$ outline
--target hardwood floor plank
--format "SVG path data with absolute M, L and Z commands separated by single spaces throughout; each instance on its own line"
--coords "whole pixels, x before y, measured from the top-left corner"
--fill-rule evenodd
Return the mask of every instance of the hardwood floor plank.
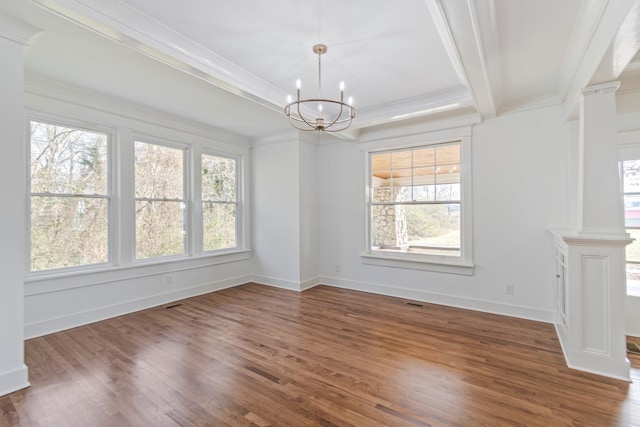
M 406 304 L 407 300 L 322 286 L 300 293 L 254 284 L 249 284 L 213 293 L 142 311 L 27 341 L 25 347 L 32 387 L 0 398 L 0 427 L 67 426 L 369 426 L 640 426 L 640 355 L 631 357 L 633 384 L 567 369 L 552 325 L 430 304 L 419 307 Z

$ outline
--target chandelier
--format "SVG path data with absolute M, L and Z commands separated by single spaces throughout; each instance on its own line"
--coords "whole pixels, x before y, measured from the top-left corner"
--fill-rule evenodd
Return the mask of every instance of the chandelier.
M 322 89 L 321 80 L 322 76 L 321 65 L 321 55 L 327 52 L 327 46 L 323 44 L 318 44 L 313 46 L 313 52 L 318 55 L 318 98 L 301 99 L 300 94 L 301 82 L 299 78 L 296 82 L 297 92 L 297 97 L 294 102 L 289 95 L 284 111 L 289 120 L 289 123 L 295 128 L 304 131 L 314 131 L 337 132 L 345 130 L 350 127 L 353 119 L 356 115 L 356 110 L 352 106 L 353 101 L 350 96 L 346 104 L 344 101 L 344 82 L 340 82 L 340 100 L 335 100 L 322 98 L 321 89 Z M 315 117 L 310 116 L 309 111 L 317 110 Z M 307 108 L 304 112 L 306 105 L 310 103 L 311 109 Z

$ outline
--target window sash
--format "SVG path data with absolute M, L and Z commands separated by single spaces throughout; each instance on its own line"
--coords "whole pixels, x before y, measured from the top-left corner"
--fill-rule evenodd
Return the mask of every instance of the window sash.
M 426 258 L 439 259 L 443 256 L 450 259 L 463 259 L 464 223 L 462 216 L 463 184 L 463 162 L 465 158 L 462 151 L 462 141 L 429 144 L 411 147 L 380 151 L 373 151 L 368 153 L 368 172 L 369 195 L 367 201 L 369 230 L 368 251 L 380 253 L 400 253 L 406 252 Z M 410 243 L 392 246 L 376 246 L 374 240 L 378 234 L 374 219 L 380 218 L 380 214 L 374 214 L 374 207 L 386 207 L 437 206 L 440 205 L 456 205 L 460 216 L 456 221 L 457 226 L 452 227 L 458 229 L 457 245 L 431 244 L 414 244 Z M 426 185 L 415 181 L 416 169 L 433 170 L 433 183 L 428 184 L 435 188 L 439 185 L 458 184 L 458 197 L 449 200 L 416 200 L 413 188 Z M 374 200 L 376 189 L 392 188 L 408 187 L 409 200 L 389 201 L 378 201 Z M 437 154 L 438 150 L 447 147 L 457 147 L 457 158 L 452 162 L 438 163 Z M 428 164 L 420 161 L 416 167 L 414 152 L 428 153 L 430 149 L 433 154 L 433 162 Z M 445 178 L 446 174 L 439 178 L 439 168 L 448 167 L 457 174 L 455 181 Z M 374 157 L 379 155 L 382 160 L 385 155 L 389 155 L 388 168 L 384 165 L 382 161 L 378 161 L 378 169 L 374 169 Z M 420 249 L 431 250 L 438 252 L 457 252 L 451 255 L 444 255 L 440 253 L 425 253 Z M 389 185 L 380 186 L 376 179 L 388 179 Z M 394 154 L 398 154 L 396 158 L 396 164 L 403 167 L 394 169 Z M 376 176 L 376 172 L 390 176 L 381 178 Z M 394 171 L 399 171 L 400 177 L 394 178 Z M 434 192 L 434 198 L 438 195 Z M 417 251 L 411 251 L 412 247 Z
M 33 116 L 25 120 L 28 127 L 27 161 L 28 165 L 28 227 L 27 232 L 29 245 L 28 250 L 27 267 L 28 271 L 36 275 L 58 270 L 73 271 L 94 269 L 112 263 L 114 258 L 113 247 L 113 202 L 113 143 L 112 132 L 104 129 L 93 129 L 59 120 L 44 119 Z M 83 199 L 105 200 L 105 222 L 93 224 L 98 227 L 97 231 L 100 236 L 104 233 L 106 243 L 104 260 L 93 262 L 68 263 L 63 260 L 62 264 L 69 264 L 35 269 L 34 265 L 37 248 L 34 244 L 34 227 L 38 226 L 33 222 L 35 218 L 33 208 L 36 199 L 45 200 Z M 41 125 L 67 129 L 73 132 L 85 133 L 97 135 L 104 139 L 103 151 L 99 151 L 100 156 L 99 161 L 104 167 L 104 181 L 99 183 L 105 192 L 94 192 L 90 193 L 82 192 L 76 193 L 49 191 L 33 191 L 33 184 L 34 162 L 39 160 L 32 158 L 34 139 L 33 126 Z M 65 231 L 73 236 L 78 230 L 73 226 Z M 95 145 L 77 143 L 83 147 L 95 147 Z M 38 143 L 48 142 L 38 138 Z M 55 140 L 50 140 L 49 143 L 55 143 Z M 100 231 L 103 226 L 104 230 Z

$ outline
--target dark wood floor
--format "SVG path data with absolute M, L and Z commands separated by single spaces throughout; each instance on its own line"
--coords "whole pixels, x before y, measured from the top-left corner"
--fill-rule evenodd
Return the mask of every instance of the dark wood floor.
M 422 308 L 406 305 L 404 300 L 322 286 L 300 293 L 250 284 L 182 301 L 177 307 L 151 309 L 31 340 L 26 342 L 26 361 L 30 369 L 32 387 L 0 398 L 1 426 L 261 426 L 487 426 L 640 425 L 640 372 L 634 368 L 632 384 L 567 369 L 552 325 L 434 305 Z

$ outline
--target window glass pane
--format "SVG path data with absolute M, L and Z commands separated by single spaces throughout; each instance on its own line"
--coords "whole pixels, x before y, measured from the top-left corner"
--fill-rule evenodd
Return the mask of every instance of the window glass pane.
M 409 169 L 412 167 L 412 151 L 402 151 L 400 152 L 394 152 L 391 154 L 392 170 Z
M 232 202 L 236 201 L 236 161 L 232 159 L 203 154 L 202 157 L 202 199 L 214 201 L 228 201 Z
M 404 186 L 390 187 L 391 190 L 389 202 L 404 202 L 411 201 L 412 187 L 409 185 Z
M 184 199 L 184 183 L 183 179 L 184 173 L 184 151 L 180 149 L 171 148 L 153 144 L 149 144 L 141 142 L 135 142 L 135 194 L 137 198 L 170 199 Z
M 460 164 L 460 147 L 459 143 L 454 145 L 447 145 L 436 148 L 436 161 L 438 166 L 448 165 L 453 164 Z
M 413 185 L 430 185 L 435 184 L 435 167 L 424 167 L 422 168 L 413 168 Z
M 371 168 L 373 172 L 380 171 L 387 171 L 391 169 L 391 153 L 383 153 L 381 154 L 375 154 L 371 156 Z M 374 175 L 378 175 L 375 172 Z
M 435 200 L 435 187 L 434 185 L 436 181 L 435 171 L 434 167 L 413 168 L 413 201 L 431 201 Z
M 413 187 L 413 201 L 435 201 L 435 191 L 436 185 L 420 185 Z
M 413 166 L 417 168 L 417 167 L 421 167 L 434 166 L 435 164 L 435 148 L 427 148 L 423 149 L 414 150 L 413 155 Z
M 445 184 L 437 185 L 435 190 L 436 194 L 436 200 L 441 201 L 460 201 L 460 183 L 454 184 Z
M 625 193 L 636 192 L 640 192 L 640 160 L 630 160 L 622 162 L 622 171 L 624 186 L 623 190 Z
M 31 270 L 35 271 L 108 262 L 108 200 L 104 198 L 32 196 L 31 201 Z
M 236 212 L 237 206 L 234 204 L 204 203 L 203 210 L 203 218 L 204 234 L 203 236 L 204 250 L 209 251 L 236 247 Z
M 184 203 L 172 201 L 136 201 L 136 259 L 142 259 L 181 254 L 185 253 Z
M 36 122 L 31 122 L 31 193 L 94 194 L 107 195 L 107 180 L 108 166 L 107 147 L 108 139 L 106 134 Z
M 640 196 L 633 196 L 625 195 L 624 198 L 625 225 L 628 227 L 640 227 Z
M 411 205 L 405 207 L 405 214 L 407 226 L 407 237 L 411 246 L 424 246 L 423 250 L 430 249 L 427 247 L 439 247 L 449 249 L 456 249 L 446 253 L 448 255 L 459 256 L 460 240 L 460 204 L 438 204 L 436 205 Z
M 460 204 L 455 204 L 420 205 L 372 206 L 372 246 L 377 249 L 382 249 L 415 252 L 438 255 L 453 256 L 460 256 Z

